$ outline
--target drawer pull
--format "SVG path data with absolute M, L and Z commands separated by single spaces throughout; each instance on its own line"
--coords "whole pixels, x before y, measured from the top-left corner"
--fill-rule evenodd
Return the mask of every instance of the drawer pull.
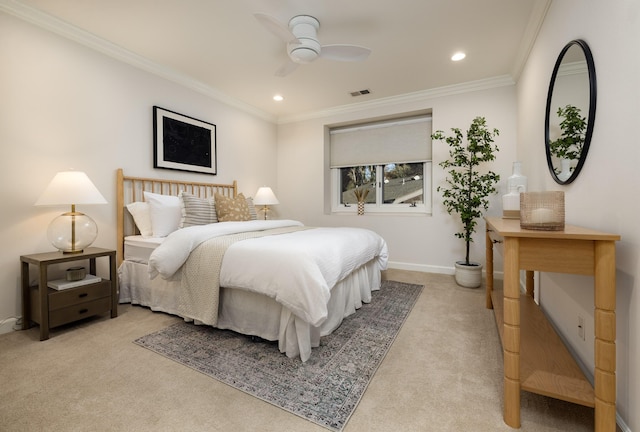
M 79 298 L 83 298 L 88 296 L 88 293 L 82 293 L 78 295 Z
M 88 312 L 88 309 L 84 308 L 84 309 L 79 310 L 79 314 L 83 314 Z
M 491 241 L 495 244 L 497 243 L 501 243 L 504 241 L 500 240 L 493 240 Z

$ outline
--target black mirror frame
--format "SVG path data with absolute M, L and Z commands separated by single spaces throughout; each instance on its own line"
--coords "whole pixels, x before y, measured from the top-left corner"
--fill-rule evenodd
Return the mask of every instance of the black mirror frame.
M 586 42 L 580 39 L 576 39 L 568 43 L 561 51 L 555 64 L 549 86 L 547 98 L 545 117 L 545 141 L 546 155 L 548 167 L 553 179 L 560 185 L 566 185 L 571 183 L 576 179 L 582 168 L 586 159 L 590 144 L 595 120 L 596 104 L 596 77 L 594 60 L 590 49 Z M 580 157 L 576 166 L 570 177 L 564 181 L 559 179 L 554 169 L 549 145 L 550 141 L 549 132 L 549 128 L 551 101 L 554 87 L 560 65 L 566 52 L 574 45 L 580 46 L 585 56 L 589 78 L 589 109 L 587 123 L 587 128 L 585 134 L 585 140 Z

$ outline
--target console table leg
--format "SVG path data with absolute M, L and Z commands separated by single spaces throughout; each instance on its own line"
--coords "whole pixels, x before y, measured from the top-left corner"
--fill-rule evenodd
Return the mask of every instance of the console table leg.
M 493 266 L 493 245 L 492 240 L 489 234 L 489 230 L 486 231 L 486 270 L 485 268 L 486 276 L 486 309 L 493 309 L 492 292 L 494 287 Z
M 616 432 L 616 347 L 615 343 L 616 335 L 616 317 L 615 313 L 616 303 L 615 260 L 615 245 L 613 241 L 595 241 L 595 271 L 594 275 L 595 283 L 595 381 L 595 431 L 600 432 Z
M 503 338 L 504 362 L 504 420 L 506 424 L 514 428 L 520 428 L 520 306 L 519 271 L 519 240 L 515 238 L 505 238 L 504 245 L 505 251 L 504 256 L 505 260 L 504 265 L 504 334 Z

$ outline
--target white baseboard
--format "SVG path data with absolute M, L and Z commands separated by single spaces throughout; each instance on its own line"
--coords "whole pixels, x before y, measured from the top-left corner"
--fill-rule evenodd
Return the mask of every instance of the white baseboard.
M 617 424 L 623 432 L 632 432 L 628 425 L 625 423 L 617 411 L 616 412 L 616 420 Z
M 393 262 L 388 262 L 388 268 L 393 269 L 431 273 L 446 274 L 453 275 L 455 272 L 455 267 L 437 266 L 411 263 Z M 499 280 L 503 280 L 503 271 L 494 271 L 494 278 Z M 483 274 L 485 271 L 483 268 Z
M 449 274 L 454 275 L 454 267 L 448 267 L 427 265 L 411 263 L 393 262 L 388 262 L 388 268 L 401 270 L 414 271 L 429 273 Z
M 14 330 L 14 328 L 19 319 L 15 317 L 11 317 L 0 321 L 0 334 L 8 333 Z

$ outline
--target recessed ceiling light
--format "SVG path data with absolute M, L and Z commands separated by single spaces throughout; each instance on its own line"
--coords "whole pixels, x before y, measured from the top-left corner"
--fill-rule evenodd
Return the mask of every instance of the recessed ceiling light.
M 280 102 L 281 101 L 284 99 L 283 96 L 279 95 L 275 95 L 274 97 L 273 95 L 273 100 L 276 101 Z
M 466 56 L 466 54 L 462 52 L 456 52 L 451 58 L 452 61 L 459 61 L 465 58 Z

